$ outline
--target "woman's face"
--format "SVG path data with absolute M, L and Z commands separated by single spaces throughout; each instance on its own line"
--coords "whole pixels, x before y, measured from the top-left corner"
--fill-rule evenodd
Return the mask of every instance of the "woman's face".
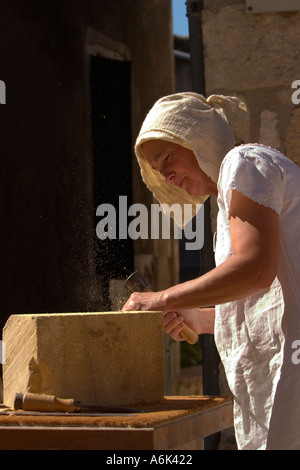
M 143 153 L 153 168 L 161 173 L 167 183 L 177 186 L 183 189 L 189 194 L 193 196 L 217 195 L 217 185 L 203 172 L 199 166 L 195 156 L 191 150 L 173 143 L 161 140 L 152 140 L 143 143 Z

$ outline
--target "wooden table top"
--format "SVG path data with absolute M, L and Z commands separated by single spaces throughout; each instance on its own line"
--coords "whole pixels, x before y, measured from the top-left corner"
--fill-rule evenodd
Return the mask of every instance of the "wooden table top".
M 122 414 L 74 413 L 40 413 L 17 411 L 4 408 L 0 409 L 0 426 L 56 426 L 115 427 L 132 427 L 136 428 L 147 427 L 153 427 L 189 416 L 196 413 L 205 413 L 214 408 L 224 405 L 230 406 L 232 402 L 231 397 L 191 396 L 166 396 L 161 402 L 152 404 L 134 405 L 130 406 L 139 412 L 135 413 Z

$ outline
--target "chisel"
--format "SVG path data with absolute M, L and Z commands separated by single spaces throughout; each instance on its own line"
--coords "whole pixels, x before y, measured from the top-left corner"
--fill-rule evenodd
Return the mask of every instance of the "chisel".
M 137 413 L 142 411 L 140 410 L 121 407 L 113 407 L 93 405 L 85 405 L 73 399 L 64 399 L 51 395 L 31 393 L 26 393 L 24 394 L 18 393 L 15 395 L 14 406 L 14 410 L 19 410 L 39 412 L 66 412 L 68 413 L 85 412 L 114 413 Z

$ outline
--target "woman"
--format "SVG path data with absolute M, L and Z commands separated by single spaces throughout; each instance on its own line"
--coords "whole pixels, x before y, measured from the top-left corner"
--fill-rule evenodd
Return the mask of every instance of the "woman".
M 247 142 L 248 113 L 242 101 L 232 97 L 214 96 L 207 99 L 194 93 L 180 93 L 159 99 L 146 117 L 137 140 L 135 149 L 143 179 L 160 203 L 202 203 L 210 195 L 216 195 L 219 209 L 217 223 L 216 268 L 198 278 L 155 293 L 133 293 L 125 305 L 123 310 L 160 310 L 164 311 L 165 331 L 178 341 L 184 322 L 197 333 L 214 333 L 216 343 L 234 399 L 234 422 L 238 449 L 300 449 L 300 401 L 297 394 L 300 389 L 300 366 L 293 360 L 294 348 L 300 338 L 300 244 L 299 240 L 300 218 L 300 168 L 275 149 L 256 144 L 236 145 L 241 136 Z

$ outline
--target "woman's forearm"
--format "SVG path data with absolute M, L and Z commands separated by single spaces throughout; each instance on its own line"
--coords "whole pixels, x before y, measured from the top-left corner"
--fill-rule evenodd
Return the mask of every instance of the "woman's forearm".
M 178 310 L 203 307 L 220 304 L 248 296 L 261 289 L 269 287 L 270 283 L 265 281 L 257 264 L 238 256 L 233 256 L 226 261 L 206 274 L 198 278 L 166 289 L 162 294 L 162 304 L 164 310 Z
M 217 305 L 247 297 L 258 291 L 269 287 L 273 281 L 271 277 L 266 278 L 263 273 L 265 263 L 247 259 L 247 256 L 236 256 L 234 255 L 213 270 L 196 279 L 179 284 L 162 291 L 158 292 L 133 293 L 123 308 L 123 310 L 160 310 L 166 313 L 172 311 L 176 312 L 191 309 L 195 309 Z

